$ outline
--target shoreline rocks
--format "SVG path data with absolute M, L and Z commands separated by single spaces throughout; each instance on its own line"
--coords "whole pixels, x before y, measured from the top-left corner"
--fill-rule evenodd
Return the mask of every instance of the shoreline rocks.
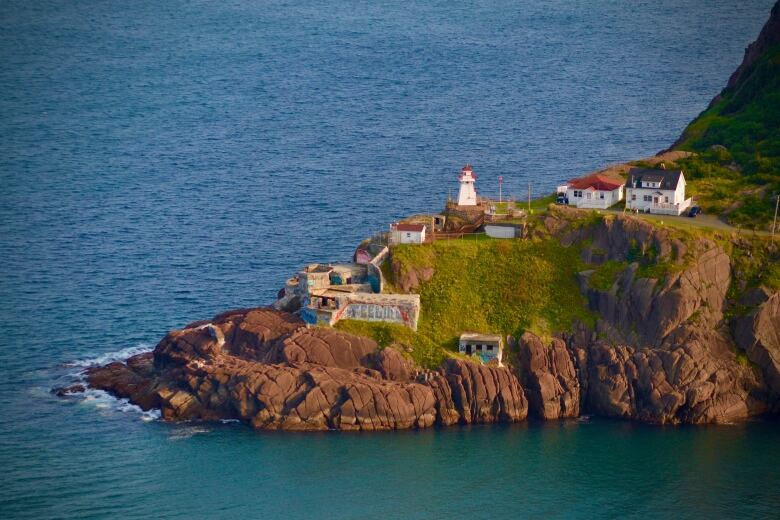
M 329 328 L 308 326 L 294 314 L 269 308 L 239 309 L 169 332 L 152 352 L 85 371 L 88 385 L 126 399 L 146 410 L 157 408 L 165 420 L 237 420 L 262 430 L 392 430 L 463 424 L 520 422 L 529 417 L 551 420 L 590 414 L 660 424 L 729 423 L 780 410 L 780 292 L 750 288 L 736 303 L 727 296 L 733 280 L 731 260 L 719 244 L 703 238 L 685 243 L 632 217 L 618 216 L 573 228 L 566 219 L 570 211 L 560 210 L 548 216 L 545 221 L 564 245 L 581 247 L 585 262 L 625 261 L 627 248 L 652 252 L 653 260 L 665 262 L 667 269 L 656 278 L 642 277 L 639 262 L 627 263 L 608 289 L 590 287 L 591 270 L 580 273 L 580 287 L 591 310 L 599 315 L 594 330 L 577 323 L 572 330 L 544 340 L 528 332 L 509 344 L 508 367 L 486 366 L 463 359 L 447 359 L 436 370 L 423 370 L 393 348 L 380 349 L 375 341 Z M 75 387 L 54 390 L 57 395 L 68 396 L 77 391 Z
M 144 409 L 159 408 L 165 420 L 239 420 L 259 429 L 308 430 L 386 430 L 430 427 L 440 425 L 522 421 L 527 417 L 528 404 L 517 378 L 506 368 L 480 366 L 467 361 L 451 359 L 426 378 L 414 377 L 419 370 L 393 348 L 380 349 L 374 341 L 326 328 L 310 328 L 291 314 L 263 308 L 222 314 L 210 322 L 197 322 L 180 331 L 171 331 L 152 352 L 132 357 L 126 361 L 87 370 L 87 380 L 91 386 L 125 398 Z

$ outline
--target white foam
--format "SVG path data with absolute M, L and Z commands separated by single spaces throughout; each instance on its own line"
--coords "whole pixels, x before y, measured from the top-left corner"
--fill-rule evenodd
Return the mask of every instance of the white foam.
M 196 426 L 179 426 L 174 429 L 171 433 L 169 437 L 171 441 L 183 440 L 191 437 L 198 434 L 204 433 L 208 433 L 212 430 L 202 425 Z
M 105 353 L 93 358 L 82 360 L 78 360 L 67 364 L 67 366 L 80 367 L 86 368 L 94 366 L 106 365 L 106 364 L 117 361 L 124 361 L 129 358 L 136 355 L 146 353 L 152 351 L 154 347 L 152 344 L 142 343 L 136 346 L 125 348 L 117 351 Z
M 117 412 L 128 413 L 138 415 L 141 420 L 148 421 L 160 420 L 161 414 L 160 409 L 153 409 L 145 411 L 138 406 L 131 403 L 125 398 L 118 398 L 102 390 L 87 388 L 83 394 L 83 398 L 81 404 L 94 407 L 99 410 L 109 413 Z
M 66 364 L 66 366 L 79 369 L 68 375 L 76 380 L 76 382 L 83 384 L 87 387 L 83 394 L 81 404 L 93 407 L 107 413 L 118 412 L 134 414 L 144 421 L 152 421 L 161 419 L 161 412 L 158 408 L 145 411 L 137 405 L 130 403 L 128 399 L 116 397 L 105 391 L 88 387 L 85 376 L 85 370 L 91 367 L 104 365 L 117 361 L 124 361 L 130 357 L 152 351 L 154 347 L 152 344 L 143 343 L 133 347 L 129 347 L 112 352 L 105 353 L 93 358 L 79 360 Z

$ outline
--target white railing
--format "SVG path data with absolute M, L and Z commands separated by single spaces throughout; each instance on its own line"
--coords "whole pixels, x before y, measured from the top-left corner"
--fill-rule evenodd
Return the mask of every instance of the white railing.
M 605 209 L 611 206 L 614 202 L 610 199 L 575 199 L 574 205 L 578 208 L 591 209 Z
M 680 215 L 684 211 L 691 206 L 692 200 L 693 199 L 689 198 L 681 203 L 654 203 L 649 206 L 651 213 L 670 215 Z

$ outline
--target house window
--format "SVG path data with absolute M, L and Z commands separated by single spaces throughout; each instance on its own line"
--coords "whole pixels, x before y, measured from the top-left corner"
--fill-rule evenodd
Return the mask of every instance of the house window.
M 665 203 L 668 203 L 669 202 L 669 198 L 670 197 L 666 196 L 663 198 L 665 199 Z
M 479 351 L 483 350 L 482 349 L 482 345 L 481 344 L 477 344 L 479 345 L 476 345 L 476 349 Z
M 600 199 L 604 199 L 605 197 L 604 198 L 604 194 L 605 193 L 601 192 L 599 197 Z
M 585 195 L 587 195 L 586 197 L 587 199 L 591 199 L 591 193 L 589 192 Z
M 582 196 L 582 191 L 576 190 L 574 192 L 574 197 L 577 198 L 581 198 Z
M 488 345 L 487 348 L 488 351 L 492 351 L 493 350 L 493 346 L 492 345 Z
M 406 233 L 406 237 L 409 238 L 411 238 L 411 233 Z
M 637 194 L 632 194 L 631 196 L 631 200 L 634 201 L 636 201 L 637 200 L 636 195 Z
M 652 196 L 648 195 L 644 195 L 643 198 L 644 201 L 647 202 L 652 202 Z

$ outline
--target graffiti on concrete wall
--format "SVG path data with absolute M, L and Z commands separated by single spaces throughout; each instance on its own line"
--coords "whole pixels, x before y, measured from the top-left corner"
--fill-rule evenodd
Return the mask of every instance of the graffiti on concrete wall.
M 391 302 L 380 303 L 376 302 L 358 302 L 342 301 L 339 309 L 333 316 L 333 323 L 343 319 L 352 319 L 368 321 L 380 321 L 401 324 L 416 329 L 419 312 L 419 303 Z

